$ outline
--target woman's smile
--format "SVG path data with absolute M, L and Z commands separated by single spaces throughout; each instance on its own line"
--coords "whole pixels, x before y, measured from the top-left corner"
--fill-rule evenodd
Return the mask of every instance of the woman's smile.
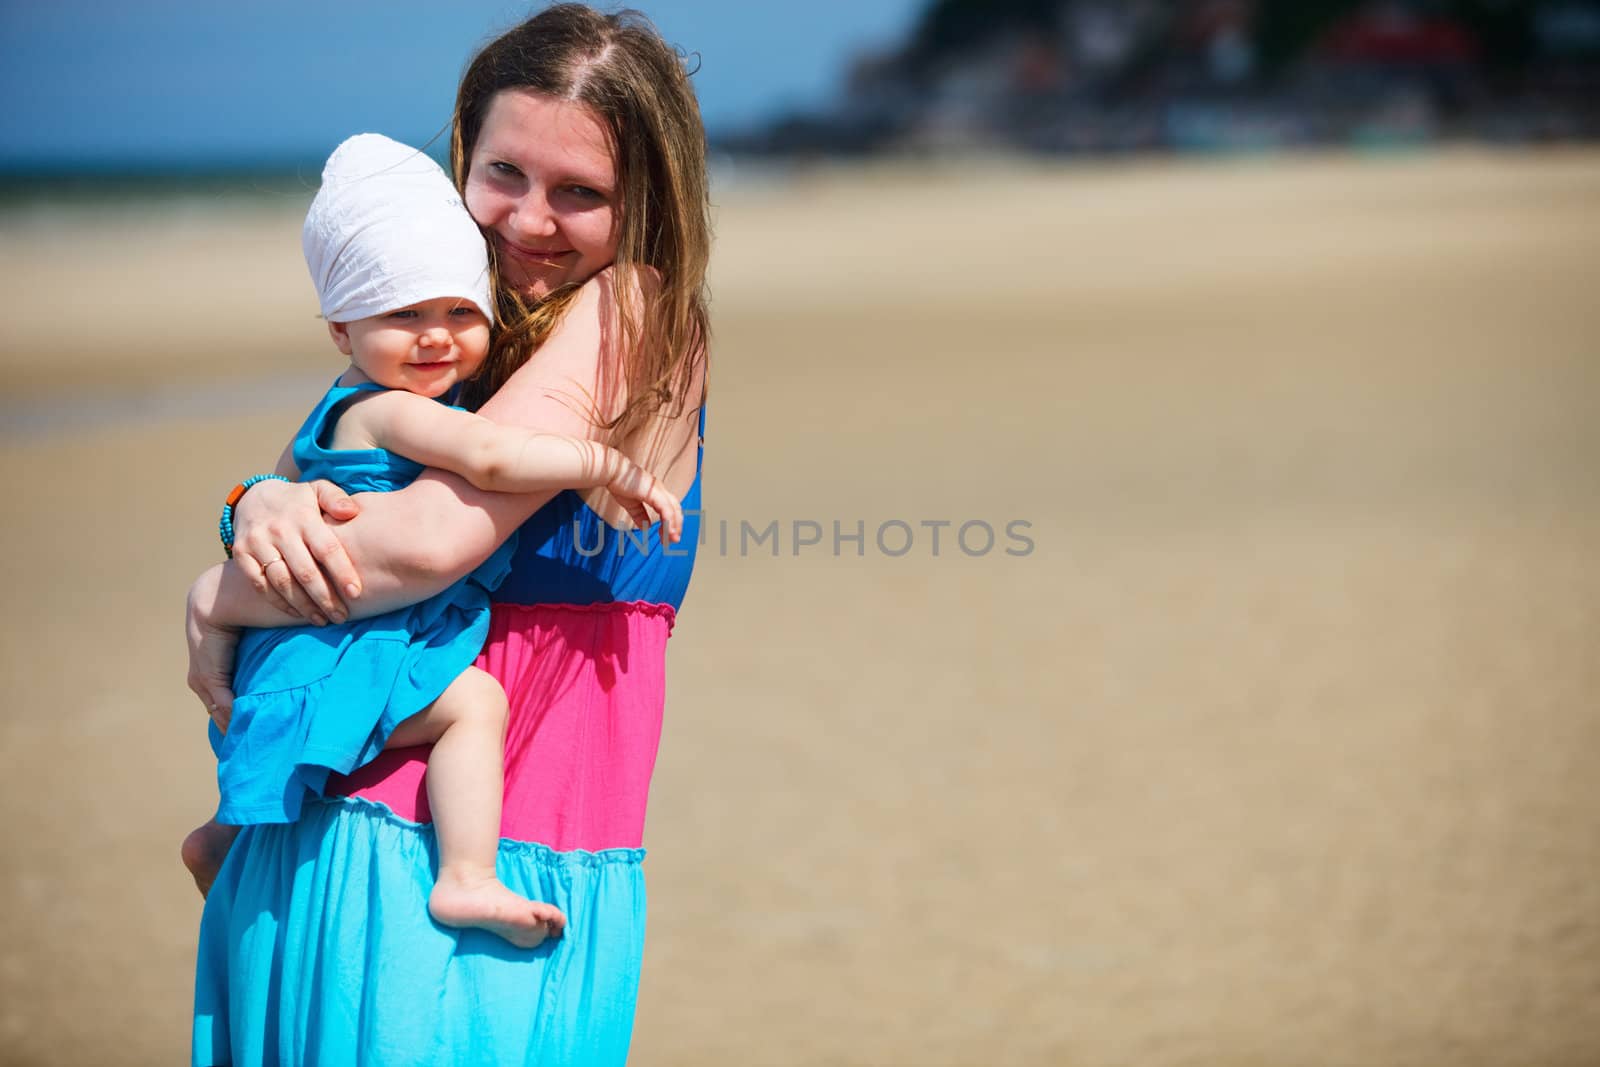
M 545 263 L 553 263 L 573 254 L 574 250 L 569 248 L 530 248 L 513 242 L 501 235 L 497 235 L 501 247 L 514 257 Z

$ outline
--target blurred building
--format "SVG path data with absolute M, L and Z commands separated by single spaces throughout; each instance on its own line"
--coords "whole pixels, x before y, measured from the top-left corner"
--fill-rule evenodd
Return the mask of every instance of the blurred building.
M 1600 138 L 1600 0 L 1304 0 L 933 0 L 900 46 L 855 60 L 833 106 L 816 112 L 790 115 L 758 132 L 724 142 L 729 150 L 777 154 L 836 154 L 1013 151 L 1065 154 L 1161 150 L 1217 151 L 1309 145 L 1406 145 L 1453 138 L 1524 142 Z

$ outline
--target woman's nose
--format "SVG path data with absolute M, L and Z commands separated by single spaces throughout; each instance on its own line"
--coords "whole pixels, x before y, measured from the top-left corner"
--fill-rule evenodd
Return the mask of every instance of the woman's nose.
M 554 215 L 545 197 L 536 193 L 532 193 L 519 199 L 514 209 L 511 224 L 519 234 L 539 238 L 553 236 L 556 231 Z

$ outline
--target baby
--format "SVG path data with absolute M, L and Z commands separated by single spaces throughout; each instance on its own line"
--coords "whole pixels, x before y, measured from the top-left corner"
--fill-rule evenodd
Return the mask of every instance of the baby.
M 330 156 L 303 230 L 303 245 L 331 338 L 351 364 L 308 417 L 292 444 L 293 472 L 302 480 L 329 479 L 348 492 L 396 490 L 430 466 L 454 472 L 484 491 L 519 492 L 605 487 L 641 527 L 650 525 L 650 508 L 661 516 L 663 541 L 681 537 L 681 504 L 651 476 L 618 452 L 596 442 L 502 426 L 448 404 L 459 384 L 476 374 L 488 352 L 493 312 L 485 242 L 444 173 L 424 154 L 380 136 L 367 134 L 348 139 Z M 381 616 L 312 628 L 285 614 L 282 629 L 246 629 L 237 650 L 231 719 L 212 724 L 221 798 L 216 816 L 185 841 L 185 858 L 204 891 L 240 825 L 296 821 L 307 798 L 319 796 L 330 772 L 349 773 L 387 748 L 433 744 L 425 782 L 438 845 L 438 873 L 427 903 L 434 920 L 448 927 L 482 927 L 523 948 L 560 934 L 566 918 L 555 907 L 514 894 L 496 878 L 507 702 L 498 681 L 472 665 L 488 632 L 490 594 L 508 572 L 514 538 L 464 580 L 422 603 Z M 191 600 L 214 604 L 225 564 L 210 569 L 191 589 Z

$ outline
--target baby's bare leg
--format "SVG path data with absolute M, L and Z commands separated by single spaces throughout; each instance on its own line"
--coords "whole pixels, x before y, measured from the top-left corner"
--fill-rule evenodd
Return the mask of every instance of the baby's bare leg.
M 181 847 L 181 856 L 203 898 L 207 895 L 240 828 L 219 823 L 213 818 L 187 835 Z
M 503 789 L 503 762 L 507 704 L 504 692 L 496 680 L 476 668 L 469 668 L 430 706 L 399 725 L 385 746 L 391 748 L 433 743 L 425 780 L 440 853 L 440 871 L 429 901 L 430 914 L 444 926 L 482 928 L 498 934 L 519 947 L 533 947 L 549 936 L 559 936 L 566 919 L 554 906 L 519 896 L 500 883 L 495 872 Z

